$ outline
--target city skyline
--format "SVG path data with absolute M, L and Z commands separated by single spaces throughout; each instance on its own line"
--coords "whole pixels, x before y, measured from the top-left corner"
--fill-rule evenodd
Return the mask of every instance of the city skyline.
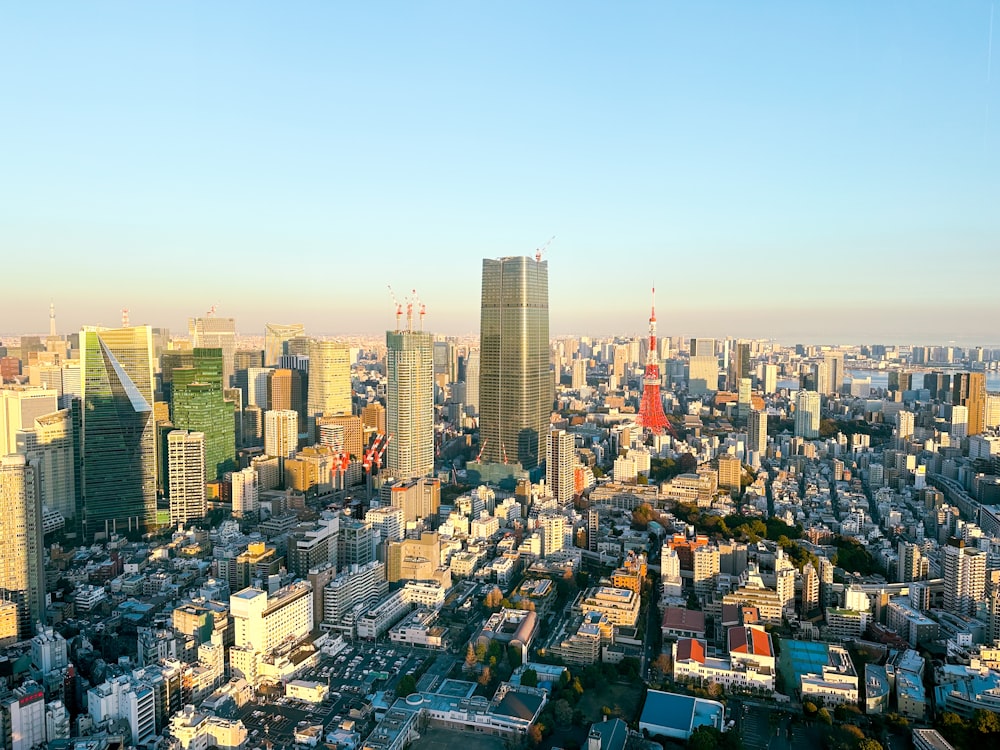
M 658 286 L 661 334 L 771 338 L 788 343 L 996 343 L 1000 303 L 989 285 L 1000 268 L 1000 125 L 1000 85 L 992 71 L 991 2 L 956 5 L 905 4 L 827 8 L 781 2 L 685 8 L 649 3 L 623 11 L 558 3 L 501 10 L 432 3 L 387 14 L 363 8 L 305 4 L 294 14 L 253 5 L 63 8 L 58 15 L 27 5 L 6 8 L 0 30 L 0 62 L 17 71 L 3 105 L 8 154 L 0 199 L 6 274 L 22 280 L 0 299 L 0 327 L 9 333 L 46 331 L 48 300 L 55 300 L 62 334 L 86 324 L 116 326 L 124 306 L 136 321 L 181 331 L 213 306 L 246 333 L 274 320 L 298 321 L 315 334 L 377 334 L 391 327 L 393 308 L 378 270 L 385 267 L 428 303 L 428 326 L 442 335 L 474 334 L 479 258 L 531 255 L 552 236 L 551 330 L 557 334 L 643 335 L 649 282 Z M 260 302 L 275 274 L 277 258 L 295 292 Z M 72 269 L 91 257 L 102 262 L 102 273 L 85 277 Z

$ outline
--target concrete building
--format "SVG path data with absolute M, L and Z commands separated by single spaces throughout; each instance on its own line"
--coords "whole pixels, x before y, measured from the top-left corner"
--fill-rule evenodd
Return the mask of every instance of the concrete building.
M 9 641 L 31 638 L 35 632 L 35 625 L 42 620 L 45 600 L 45 585 L 43 547 L 42 513 L 36 469 L 23 456 L 14 454 L 0 457 L 0 536 L 4 541 L 0 553 L 0 598 L 15 604 L 17 608 L 16 631 L 0 631 L 0 640 Z
M 204 518 L 207 508 L 206 491 L 205 434 L 200 432 L 189 432 L 185 430 L 171 430 L 167 436 L 168 474 L 168 486 L 171 524 L 185 524 L 192 520 Z
M 386 333 L 387 356 L 387 395 L 386 428 L 393 437 L 387 447 L 386 468 L 391 476 L 404 479 L 428 476 L 434 471 L 434 367 L 433 358 L 434 344 L 432 334 L 421 331 L 397 330 Z

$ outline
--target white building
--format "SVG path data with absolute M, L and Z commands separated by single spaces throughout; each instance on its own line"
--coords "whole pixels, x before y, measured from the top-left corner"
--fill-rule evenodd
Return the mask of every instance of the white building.
M 251 466 L 240 471 L 227 473 L 227 476 L 231 484 L 231 493 L 232 513 L 235 517 L 240 518 L 259 511 L 259 475 L 258 470 Z
M 264 413 L 264 445 L 265 453 L 269 456 L 281 458 L 292 458 L 298 449 L 298 412 L 291 410 L 269 410 Z
M 190 432 L 186 430 L 173 430 L 167 434 L 168 482 L 171 524 L 186 523 L 191 520 L 203 518 L 206 514 L 207 505 L 206 494 L 206 440 L 204 432 Z
M 250 648 L 262 654 L 267 654 L 284 641 L 301 639 L 308 635 L 312 627 L 312 606 L 313 602 L 311 586 L 308 582 L 297 582 L 269 596 L 267 592 L 248 587 L 230 597 L 230 610 L 234 626 L 234 645 L 241 648 Z
M 818 439 L 821 417 L 821 398 L 819 393 L 814 391 L 798 390 L 796 397 L 794 432 L 795 436 L 810 439 Z
M 546 467 L 548 487 L 559 504 L 566 504 L 572 502 L 575 493 L 574 468 L 576 461 L 574 436 L 564 430 L 550 430 L 547 448 L 547 458 Z

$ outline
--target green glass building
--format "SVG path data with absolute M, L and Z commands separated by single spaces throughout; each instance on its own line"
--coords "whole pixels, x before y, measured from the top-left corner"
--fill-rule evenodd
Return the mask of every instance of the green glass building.
M 235 458 L 235 436 L 234 403 L 224 399 L 223 387 L 223 353 L 221 348 L 194 348 L 193 353 L 193 366 L 174 368 L 172 375 L 172 421 L 175 428 L 205 433 L 206 461 L 206 477 L 210 481 L 220 478 L 224 472 L 237 469 Z
M 153 410 L 153 371 L 151 330 L 147 325 L 117 329 L 85 328 L 80 335 L 82 394 L 80 437 L 80 496 L 83 536 L 90 541 L 97 535 L 129 531 L 143 531 L 155 524 L 156 504 L 156 440 Z

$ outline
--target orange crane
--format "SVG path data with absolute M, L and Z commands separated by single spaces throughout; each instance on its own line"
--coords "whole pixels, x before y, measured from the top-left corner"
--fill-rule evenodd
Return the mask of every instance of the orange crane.
M 486 438 L 482 443 L 478 454 L 476 458 L 476 462 L 480 462 L 484 451 L 487 444 L 490 438 Z
M 400 331 L 401 322 L 403 311 L 403 306 L 397 299 L 391 286 L 392 285 L 387 285 L 392 300 L 395 307 L 395 320 L 396 318 L 395 331 Z
M 123 328 L 129 327 L 129 309 L 124 306 L 121 310 L 121 324 Z

